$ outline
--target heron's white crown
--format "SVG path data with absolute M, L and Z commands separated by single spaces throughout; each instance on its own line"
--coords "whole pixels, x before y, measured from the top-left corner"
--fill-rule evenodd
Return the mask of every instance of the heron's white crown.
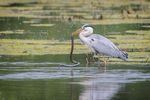
M 93 28 L 91 27 L 85 27 L 84 31 L 85 30 L 88 31 L 91 35 L 93 32 Z

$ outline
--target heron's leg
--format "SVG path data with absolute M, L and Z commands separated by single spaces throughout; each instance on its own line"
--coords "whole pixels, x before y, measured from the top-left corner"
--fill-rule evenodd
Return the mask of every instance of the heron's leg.
M 106 67 L 108 60 L 109 62 L 109 57 L 104 57 L 103 55 L 104 61 L 103 59 L 104 63 L 104 67 Z
M 104 57 L 104 55 L 101 57 L 103 58 L 98 60 L 103 63 L 101 63 L 101 66 L 106 67 L 107 63 L 108 60 L 109 62 L 109 57 Z
M 87 64 L 91 64 L 90 63 L 95 61 L 94 57 L 94 53 L 92 52 L 88 53 L 86 55 L 86 60 Z
M 86 60 L 86 64 L 88 65 L 90 63 L 87 55 Z
M 102 61 L 102 64 L 100 64 L 104 67 L 106 67 L 107 61 L 106 61 L 104 56 L 101 57 L 103 57 L 101 61 Z
M 90 53 L 87 53 L 86 56 L 86 63 L 87 65 L 90 64 Z

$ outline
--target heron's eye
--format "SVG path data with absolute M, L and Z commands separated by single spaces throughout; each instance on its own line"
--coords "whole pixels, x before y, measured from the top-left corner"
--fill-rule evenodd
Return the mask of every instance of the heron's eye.
M 94 39 L 90 39 L 93 41 L 94 41 Z

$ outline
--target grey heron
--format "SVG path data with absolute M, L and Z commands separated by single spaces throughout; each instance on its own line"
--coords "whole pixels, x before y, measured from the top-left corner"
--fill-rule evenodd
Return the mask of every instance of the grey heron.
M 73 31 L 72 36 L 77 35 L 79 35 L 79 37 L 82 43 L 86 45 L 91 51 L 92 52 L 95 54 L 100 54 L 113 57 L 119 58 L 126 61 L 128 58 L 128 54 L 125 52 L 119 49 L 112 41 L 105 37 L 101 35 L 97 34 L 93 34 L 93 28 L 90 26 L 92 25 L 86 24 L 84 25 L 80 28 L 74 32 Z M 103 62 L 106 64 L 106 61 Z

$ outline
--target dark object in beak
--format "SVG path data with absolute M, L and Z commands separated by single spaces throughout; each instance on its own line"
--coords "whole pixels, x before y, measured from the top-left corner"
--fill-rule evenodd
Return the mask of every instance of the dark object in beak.
M 70 57 L 70 61 L 75 64 L 79 65 L 80 63 L 74 60 L 73 61 L 73 56 L 74 44 L 74 38 L 72 33 L 71 36 L 71 46 Z

